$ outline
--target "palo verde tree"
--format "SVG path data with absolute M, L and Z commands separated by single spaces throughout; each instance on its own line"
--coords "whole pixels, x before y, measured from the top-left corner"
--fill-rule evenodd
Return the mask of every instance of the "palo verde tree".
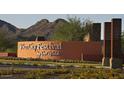
M 50 39 L 53 40 L 69 41 L 82 41 L 85 35 L 90 31 L 92 26 L 92 22 L 90 20 L 86 20 L 82 22 L 81 22 L 80 18 L 74 17 L 76 18 L 68 18 L 67 22 L 64 23 L 56 28 Z
M 11 49 L 13 49 L 15 46 L 15 42 L 13 41 L 9 38 L 8 37 L 6 33 L 3 29 L 0 29 L 0 52 L 6 52 L 6 50 Z
M 8 43 L 8 41 L 5 37 L 5 35 L 1 30 L 0 32 L 0 51 L 3 51 L 7 49 L 9 41 Z

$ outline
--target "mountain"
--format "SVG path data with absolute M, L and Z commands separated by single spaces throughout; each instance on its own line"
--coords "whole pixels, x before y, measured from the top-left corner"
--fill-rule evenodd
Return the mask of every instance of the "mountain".
M 17 33 L 15 32 L 19 30 L 19 29 L 13 25 L 9 23 L 2 20 L 0 20 L 0 28 L 6 31 L 10 31 L 12 33 Z
M 45 19 L 43 19 L 37 22 L 37 23 L 26 29 L 22 31 L 21 30 L 20 36 L 21 34 L 21 37 L 25 38 L 25 37 L 29 39 L 32 37 L 41 36 L 43 36 L 47 38 L 45 39 L 49 39 L 49 38 L 58 26 L 65 22 L 67 22 L 63 19 L 58 19 L 53 22 L 49 22 L 49 20 Z
M 15 26 L 9 23 L 2 20 L 0 20 L 0 33 L 2 33 L 6 34 L 6 36 L 5 34 L 6 38 L 13 39 L 11 38 L 15 38 L 15 40 L 18 33 L 19 33 L 20 29 L 19 29 Z
M 35 36 L 45 36 L 47 40 L 48 38 L 49 40 L 49 38 L 58 26 L 64 23 L 64 22 L 68 22 L 66 20 L 62 19 L 58 19 L 53 22 L 49 22 L 49 20 L 45 19 L 43 19 L 37 22 L 37 23 L 33 25 L 28 28 L 24 29 L 18 28 L 15 26 L 5 21 L 1 20 L 0 21 L 0 33 L 4 33 L 6 37 L 7 38 L 11 40 L 15 40 L 11 42 L 17 41 L 16 42 L 18 41 L 25 40 L 33 40 L 37 37 Z
M 5 33 L 11 35 L 18 34 L 20 30 L 15 26 L 9 23 L 2 20 L 0 20 L 0 31 L 2 31 L 7 32 Z

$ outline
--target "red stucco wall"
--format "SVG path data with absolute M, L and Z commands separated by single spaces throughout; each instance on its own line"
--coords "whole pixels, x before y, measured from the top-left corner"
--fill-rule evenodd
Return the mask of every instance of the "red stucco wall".
M 87 60 L 100 61 L 102 58 L 102 51 L 100 42 L 90 42 L 74 41 L 65 42 L 61 41 L 28 41 L 26 42 L 18 42 L 18 51 L 17 56 L 23 58 L 39 58 L 47 60 L 48 59 L 58 60 L 65 59 L 80 60 L 82 59 Z M 51 53 L 52 52 L 56 52 L 60 54 L 58 55 L 54 55 L 50 56 L 50 55 L 41 56 L 37 56 L 38 53 L 42 53 L 41 52 Z M 49 47 L 48 49 L 39 49 L 39 46 L 36 45 L 40 45 L 39 44 L 45 45 Z M 51 44 L 59 45 L 59 49 L 50 49 L 51 47 L 49 46 L 53 45 Z M 37 46 L 37 49 L 32 49 L 31 50 L 32 46 Z M 25 48 L 24 47 L 24 46 L 28 48 L 27 49 Z

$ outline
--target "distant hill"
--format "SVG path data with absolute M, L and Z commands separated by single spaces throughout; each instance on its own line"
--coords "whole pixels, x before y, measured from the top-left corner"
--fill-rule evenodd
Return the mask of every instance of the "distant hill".
M 21 36 L 21 37 L 30 39 L 36 36 L 43 36 L 47 39 L 49 39 L 49 38 L 55 30 L 56 28 L 57 27 L 63 23 L 63 22 L 67 22 L 63 19 L 58 19 L 53 22 L 49 22 L 49 20 L 45 19 L 43 19 L 39 21 L 35 24 L 28 28 L 23 30 L 23 32 L 22 30 L 20 34 Z
M 16 38 L 17 35 L 20 31 L 20 29 L 19 29 L 15 26 L 9 23 L 2 20 L 0 20 L 0 32 L 6 34 L 6 38 L 11 39 L 16 39 L 17 37 Z
M 33 40 L 37 37 L 35 36 L 43 36 L 47 39 L 49 39 L 49 38 L 55 30 L 56 28 L 57 27 L 63 23 L 68 21 L 64 20 L 65 19 L 58 19 L 53 22 L 49 22 L 49 20 L 45 19 L 43 19 L 37 22 L 37 23 L 33 25 L 28 28 L 24 29 L 18 28 L 15 26 L 5 21 L 1 20 L 0 21 L 0 31 L 1 33 L 5 33 L 6 34 L 6 38 L 10 39 L 11 40 L 15 40 L 11 42 L 17 41 L 26 40 Z
M 2 20 L 0 20 L 0 29 L 4 29 L 2 30 L 7 31 L 14 34 L 15 33 L 19 30 L 18 28 L 11 24 Z

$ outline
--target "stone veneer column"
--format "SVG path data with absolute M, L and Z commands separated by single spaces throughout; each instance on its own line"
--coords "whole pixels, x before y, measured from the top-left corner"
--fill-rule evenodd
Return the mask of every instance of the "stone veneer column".
M 122 21 L 121 19 L 112 19 L 111 28 L 111 53 L 110 64 L 110 68 L 122 68 L 122 58 L 121 55 L 122 57 L 121 46 L 121 29 L 122 31 L 121 27 Z
M 93 23 L 93 26 L 90 36 L 91 34 L 90 38 L 91 36 L 91 41 L 100 41 L 101 39 L 101 23 Z
M 111 56 L 111 22 L 105 22 L 104 25 L 104 35 L 103 48 L 103 52 L 102 65 L 105 66 L 109 66 L 110 65 L 109 60 Z

